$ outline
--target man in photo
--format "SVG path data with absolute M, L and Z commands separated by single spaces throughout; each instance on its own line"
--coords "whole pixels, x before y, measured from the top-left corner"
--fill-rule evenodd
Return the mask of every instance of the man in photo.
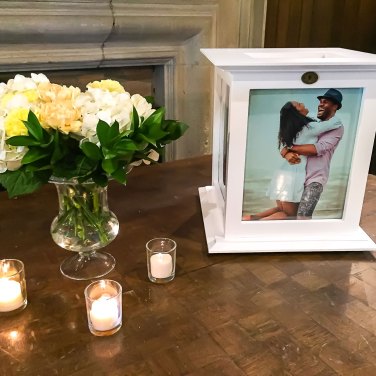
M 297 219 L 311 219 L 324 187 L 328 180 L 331 160 L 335 150 L 344 133 L 344 128 L 342 124 L 340 127 L 321 134 L 316 144 L 294 145 L 291 147 L 281 149 L 281 155 L 291 164 L 297 164 L 301 162 L 300 155 L 307 156 L 306 171 L 306 177 L 304 185 L 304 190 L 298 208 L 297 215 Z M 342 93 L 336 89 L 330 88 L 324 95 L 316 97 L 320 100 L 318 107 L 317 117 L 320 121 L 315 125 L 320 128 L 320 123 L 327 121 L 335 116 L 337 111 L 342 107 Z

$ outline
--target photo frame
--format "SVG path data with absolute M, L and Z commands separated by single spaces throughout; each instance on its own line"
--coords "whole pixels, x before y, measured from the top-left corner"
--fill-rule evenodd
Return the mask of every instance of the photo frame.
M 311 125 L 306 129 L 307 135 L 304 142 L 318 142 L 321 135 L 327 134 L 326 130 L 332 126 L 334 135 L 340 137 L 331 156 L 329 174 L 322 193 L 313 214 L 314 219 L 342 218 L 356 136 L 363 88 L 341 88 L 339 92 L 343 98 L 340 109 L 335 113 L 335 122 L 321 121 L 317 118 L 318 97 L 325 94 L 330 88 L 319 89 L 306 88 L 302 89 L 262 89 L 250 90 L 249 116 L 248 118 L 243 199 L 243 217 L 247 217 L 247 213 L 263 213 L 268 214 L 268 208 L 276 206 L 274 201 L 278 196 L 285 201 L 291 200 L 293 195 L 302 196 L 303 185 L 292 176 L 298 168 L 301 173 L 301 179 L 307 175 L 305 166 L 310 167 L 311 157 L 302 156 L 299 164 L 289 165 L 281 156 L 277 146 L 280 118 L 280 109 L 288 102 L 294 100 L 303 104 L 309 111 L 307 115 L 312 119 Z M 254 214 L 255 220 L 264 219 L 273 220 L 279 216 L 273 215 L 261 217 Z M 291 179 L 295 180 L 292 185 Z M 297 138 L 294 143 L 299 142 Z
M 202 53 L 215 65 L 213 109 L 213 143 L 212 186 L 199 188 L 200 199 L 209 253 L 359 250 L 375 250 L 376 245 L 361 228 L 359 224 L 375 131 L 376 102 L 376 55 L 336 48 L 318 49 L 203 49 Z M 278 145 L 278 141 L 289 142 L 293 138 L 292 152 L 297 145 L 314 145 L 318 154 L 329 148 L 329 135 L 339 138 L 330 157 L 326 167 L 311 167 L 318 163 L 313 156 L 298 155 L 300 165 L 291 167 L 282 156 L 287 149 L 283 149 L 284 144 Z M 311 173 L 315 169 L 322 175 L 319 186 L 323 187 L 313 214 L 304 211 L 306 197 L 302 201 L 302 193 L 307 185 L 311 189 L 310 179 Z M 291 133 L 293 122 L 282 120 L 299 105 L 303 105 L 305 123 Z M 322 98 L 336 104 L 335 111 L 328 120 L 323 114 Z

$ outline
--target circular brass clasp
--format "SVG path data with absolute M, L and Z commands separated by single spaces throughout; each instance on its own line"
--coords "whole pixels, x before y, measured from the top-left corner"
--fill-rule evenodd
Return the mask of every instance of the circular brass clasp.
M 309 72 L 305 72 L 301 77 L 302 82 L 306 84 L 312 84 L 318 81 L 318 74 L 316 72 L 310 71 Z

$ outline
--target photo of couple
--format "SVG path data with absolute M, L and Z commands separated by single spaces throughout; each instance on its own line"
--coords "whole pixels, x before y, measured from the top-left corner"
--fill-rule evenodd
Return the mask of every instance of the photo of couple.
M 326 89 L 297 89 L 251 90 L 249 112 L 242 218 L 243 221 L 291 220 L 342 218 L 357 126 L 362 93 L 362 89 L 354 88 L 330 88 Z

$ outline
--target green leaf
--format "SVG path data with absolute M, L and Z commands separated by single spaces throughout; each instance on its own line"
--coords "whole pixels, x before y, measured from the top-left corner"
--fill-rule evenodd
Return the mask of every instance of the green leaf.
M 29 146 L 40 145 L 40 142 L 35 140 L 36 139 L 29 137 L 31 136 L 12 136 L 14 137 L 10 137 L 6 142 L 8 144 L 14 146 Z
M 30 110 L 28 114 L 28 119 L 27 121 L 36 125 L 40 125 L 40 123 L 37 117 L 33 112 L 33 111 Z
M 102 166 L 103 170 L 109 174 L 111 174 L 118 169 L 119 165 L 119 161 L 114 159 L 108 159 L 102 161 Z
M 112 148 L 102 147 L 102 152 L 104 156 L 105 159 L 111 159 L 117 157 L 117 155 Z
M 121 166 L 115 171 L 110 175 L 117 181 L 122 184 L 124 184 L 126 183 L 126 179 L 127 175 L 125 171 L 124 166 Z
M 110 125 L 105 122 L 101 120 L 99 120 L 96 128 L 96 132 L 101 145 L 103 146 L 107 146 L 109 144 L 110 138 Z
M 20 195 L 32 193 L 42 186 L 45 182 L 45 181 L 32 172 L 28 172 L 21 168 L 21 169 L 14 171 L 6 171 L 0 174 L 0 183 L 7 191 L 10 198 Z
M 43 129 L 39 122 L 39 121 L 36 116 L 32 111 L 29 111 L 28 116 L 28 120 L 23 122 L 28 130 L 29 134 L 34 137 L 37 141 L 43 142 Z
M 91 174 L 97 167 L 97 162 L 92 160 L 88 158 L 84 155 L 79 155 L 72 159 L 67 157 L 53 165 L 53 175 L 57 177 L 62 177 L 68 179 L 76 177 L 84 177 Z
M 149 144 L 149 142 L 142 139 L 141 139 L 140 135 L 138 135 L 138 139 L 136 144 L 137 146 L 137 150 L 141 151 L 145 149 Z
M 75 158 L 76 166 L 74 170 L 73 170 L 75 174 L 74 176 L 78 177 L 79 176 L 83 176 L 87 175 L 93 171 L 96 168 L 97 164 L 92 160 L 86 157 L 86 156 L 81 155 Z
M 116 141 L 120 136 L 119 128 L 119 124 L 116 120 L 111 126 L 105 122 L 101 120 L 100 119 L 98 123 L 96 129 L 98 138 L 100 142 L 101 146 L 110 147 L 112 143 Z
M 142 134 L 137 135 L 141 137 L 139 138 L 141 138 L 145 141 L 155 146 L 156 146 L 156 141 L 143 134 Z
M 138 136 L 143 135 L 143 139 L 156 146 L 156 142 L 167 137 L 168 138 L 169 134 L 168 130 L 164 129 L 164 122 L 165 122 L 164 118 L 165 112 L 164 108 L 160 108 L 156 111 L 149 117 L 144 121 L 140 127 L 138 132 Z
M 133 106 L 132 116 L 131 127 L 132 130 L 137 130 L 139 126 L 139 116 L 137 111 L 135 107 Z
M 46 171 L 50 170 L 51 171 L 50 176 L 52 173 L 52 169 L 51 165 L 47 164 L 44 163 L 46 162 L 40 161 L 36 161 L 32 163 L 25 166 L 25 171 L 31 172 L 38 171 Z
M 98 161 L 102 159 L 102 154 L 99 147 L 95 144 L 91 142 L 84 142 L 79 146 L 87 157 L 93 160 Z
M 168 136 L 164 137 L 163 141 L 164 140 L 169 141 L 176 140 L 182 136 L 187 130 L 189 127 L 185 123 L 176 121 L 174 120 L 166 120 L 163 125 L 163 129 L 167 132 L 168 132 Z
M 126 130 L 122 131 L 120 135 L 122 138 L 127 137 L 128 137 L 134 133 L 135 132 L 131 129 Z
M 155 126 L 150 128 L 148 133 L 147 136 L 155 140 L 159 140 L 163 138 L 169 134 L 169 133 L 162 130 L 159 126 Z
M 139 150 L 139 148 L 137 144 L 133 141 L 128 139 L 122 139 L 122 140 L 117 142 L 113 147 L 113 152 L 117 154 L 118 155 L 132 151 Z
M 143 98 L 145 98 L 147 102 L 153 105 L 155 102 L 155 100 L 153 96 L 146 96 Z
M 54 139 L 54 136 L 50 134 L 47 133 L 43 138 L 43 142 L 39 145 L 43 148 L 48 148 L 52 143 Z
M 50 152 L 45 150 L 38 147 L 34 147 L 34 148 L 28 150 L 28 151 L 23 157 L 21 162 L 23 165 L 28 164 L 41 159 L 48 157 L 50 154 Z
M 120 135 L 119 128 L 119 124 L 116 120 L 110 127 L 110 133 L 111 141 L 115 141 Z
M 43 137 L 43 144 L 47 144 L 51 142 L 52 139 L 53 141 L 53 135 L 52 130 L 48 131 L 43 128 L 42 127 Z M 58 132 L 56 129 L 55 132 Z
M 60 144 L 60 140 L 59 133 L 60 132 L 56 131 L 55 132 L 53 135 L 53 151 L 51 157 L 51 163 L 53 164 L 60 160 L 65 156 L 64 149 Z
M 152 127 L 156 126 L 157 125 L 161 125 L 164 119 L 165 113 L 165 109 L 162 107 L 158 109 L 145 120 L 141 126 L 141 127 L 144 131 L 145 129 L 148 130 Z

